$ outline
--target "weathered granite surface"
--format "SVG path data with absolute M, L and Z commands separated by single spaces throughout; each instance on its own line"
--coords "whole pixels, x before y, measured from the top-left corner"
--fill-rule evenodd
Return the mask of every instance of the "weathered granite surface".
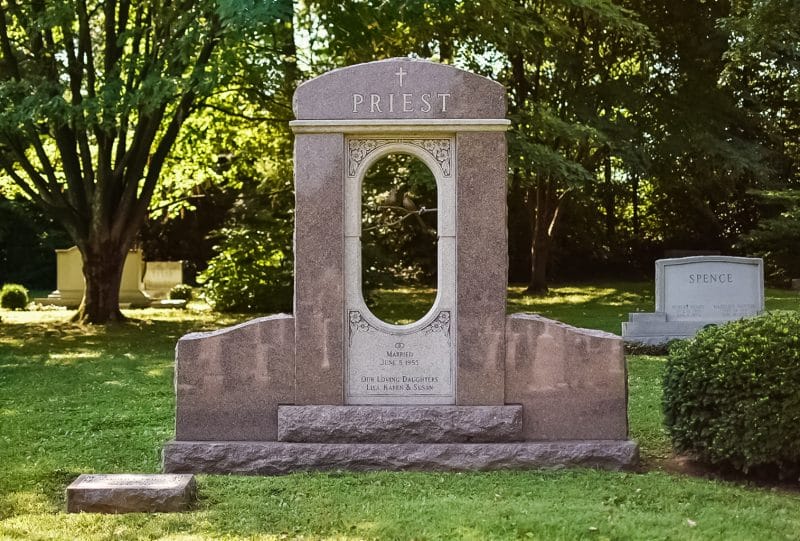
M 522 404 L 524 408 L 523 435 L 525 440 L 623 440 L 627 438 L 627 377 L 622 338 L 613 334 L 595 330 L 577 328 L 532 314 L 515 314 L 508 317 L 506 332 L 506 402 Z
M 188 334 L 179 340 L 176 350 L 176 440 L 274 440 L 277 436 L 277 408 L 280 403 L 294 403 L 294 317 L 282 314 L 252 320 L 242 324 L 212 332 Z
M 505 90 L 503 86 L 478 75 L 446 65 L 411 58 L 393 58 L 333 70 L 300 85 L 294 94 L 293 107 L 297 120 L 348 119 L 434 119 L 439 118 L 462 119 L 505 119 L 506 105 Z
M 457 186 L 457 298 L 458 314 L 457 323 L 458 380 L 456 405 L 504 404 L 504 372 L 507 270 L 506 179 L 507 175 L 505 134 L 501 132 L 457 133 L 459 176 Z
M 82 474 L 66 488 L 67 513 L 85 512 L 100 513 L 165 512 L 178 512 L 188 510 L 197 499 L 197 490 L 194 476 L 190 474 Z
M 275 475 L 301 471 L 328 470 L 372 471 L 391 470 L 419 470 L 472 471 L 574 467 L 587 467 L 618 470 L 634 467 L 638 462 L 638 446 L 632 441 L 556 441 L 550 442 L 488 443 L 453 443 L 355 444 L 340 443 L 328 444 L 272 442 L 170 442 L 165 445 L 163 467 L 165 472 L 230 473 L 254 475 Z
M 667 313 L 661 312 L 646 313 L 642 312 L 629 313 L 629 321 L 622 323 L 622 337 L 625 342 L 652 345 L 659 345 L 666 344 L 670 341 L 691 338 L 701 329 L 706 326 L 715 323 L 698 321 L 667 321 Z
M 521 440 L 522 406 L 476 406 L 468 407 L 446 406 L 280 406 L 278 412 L 278 440 L 287 442 L 352 443 L 426 442 L 433 443 L 456 442 L 504 442 Z
M 622 323 L 622 337 L 627 342 L 654 345 L 665 344 L 672 340 L 690 338 L 705 326 L 753 316 L 764 310 L 763 259 L 715 255 L 660 259 L 655 262 L 655 313 L 630 312 L 628 321 Z
M 344 223 L 343 177 L 344 173 L 344 139 L 342 134 L 298 134 L 295 140 L 295 166 L 294 170 L 296 194 L 294 269 L 294 307 L 296 347 L 296 404 L 342 404 L 344 400 L 343 372 L 344 368 L 343 349 L 345 328 L 343 275 L 344 243 L 343 231 Z

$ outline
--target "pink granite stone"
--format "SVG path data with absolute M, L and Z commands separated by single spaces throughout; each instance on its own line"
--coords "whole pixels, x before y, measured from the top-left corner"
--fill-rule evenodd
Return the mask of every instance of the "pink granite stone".
M 504 372 L 507 270 L 506 181 L 506 145 L 505 134 L 501 132 L 466 132 L 457 134 L 458 164 L 457 207 L 457 339 L 458 365 L 457 405 L 495 405 L 504 403 Z
M 511 469 L 559 469 L 567 467 L 598 468 L 612 470 L 630 469 L 638 463 L 638 446 L 632 441 L 586 440 L 574 441 L 479 443 L 336 443 L 329 444 L 278 442 L 168 442 L 164 449 L 164 472 L 217 473 L 251 475 L 279 475 L 302 471 L 485 471 Z
M 175 384 L 176 388 L 176 440 L 274 440 L 277 436 L 277 405 L 294 402 L 294 318 L 283 314 L 252 320 L 243 324 L 213 332 L 188 334 L 179 340 L 176 350 Z
M 342 134 L 298 134 L 295 141 L 295 174 L 296 196 L 295 235 L 295 327 L 297 365 L 296 374 L 296 404 L 342 404 L 344 400 L 343 374 L 344 300 L 343 268 L 344 254 L 343 216 L 344 212 L 343 188 L 344 142 Z
M 197 486 L 193 475 L 189 474 L 82 474 L 66 488 L 67 513 L 105 513 L 110 514 L 133 513 L 172 513 L 190 510 L 197 499 Z
M 516 314 L 508 317 L 506 333 L 507 338 L 506 361 L 506 403 L 523 405 L 523 435 L 526 440 L 621 440 L 627 438 L 627 380 L 622 338 L 602 331 L 577 328 L 532 314 Z
M 407 118 L 430 119 L 440 118 L 461 119 L 503 119 L 507 110 L 504 86 L 485 78 L 447 65 L 409 58 L 395 58 L 351 66 L 331 71 L 300 85 L 295 92 L 293 107 L 297 120 L 358 119 L 400 119 Z

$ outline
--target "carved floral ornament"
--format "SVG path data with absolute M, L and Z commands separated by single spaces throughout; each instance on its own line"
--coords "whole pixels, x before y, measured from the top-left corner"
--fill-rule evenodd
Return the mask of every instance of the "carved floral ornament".
M 442 333 L 447 339 L 449 344 L 450 338 L 450 328 L 451 316 L 450 311 L 441 311 L 438 315 L 435 320 L 430 323 L 421 330 L 425 335 L 436 333 Z M 352 338 L 354 333 L 363 332 L 368 333 L 377 330 L 368 323 L 359 310 L 349 310 L 349 339 L 352 344 Z
M 403 144 L 412 145 L 425 151 L 438 163 L 444 176 L 449 178 L 452 168 L 451 139 L 425 139 L 417 138 L 413 139 L 394 138 L 390 139 L 348 139 L 348 174 L 352 177 L 356 176 L 359 167 L 366 157 L 377 149 L 392 144 Z

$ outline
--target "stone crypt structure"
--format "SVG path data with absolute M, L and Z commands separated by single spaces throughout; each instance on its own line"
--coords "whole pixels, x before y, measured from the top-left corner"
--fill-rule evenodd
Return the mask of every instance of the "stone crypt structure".
M 300 85 L 294 98 L 296 216 L 294 314 L 265 317 L 215 332 L 189 334 L 179 340 L 176 355 L 176 437 L 164 447 L 164 471 L 272 474 L 311 469 L 434 469 L 471 470 L 578 465 L 623 469 L 637 462 L 637 445 L 628 440 L 626 371 L 622 340 L 614 334 L 572 327 L 531 314 L 506 315 L 507 261 L 506 198 L 506 96 L 501 84 L 452 67 L 419 60 L 393 59 L 337 69 Z M 395 153 L 410 154 L 425 163 L 436 179 L 438 204 L 438 290 L 433 306 L 419 321 L 408 325 L 390 325 L 372 314 L 363 299 L 361 279 L 361 185 L 365 172 L 380 158 Z

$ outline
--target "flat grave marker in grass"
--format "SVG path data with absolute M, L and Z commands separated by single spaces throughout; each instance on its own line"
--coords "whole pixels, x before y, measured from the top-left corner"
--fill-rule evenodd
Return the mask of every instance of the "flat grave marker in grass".
M 67 513 L 89 512 L 94 513 L 175 512 L 188 510 L 197 499 L 196 483 L 193 475 L 189 474 L 82 474 L 66 488 Z

